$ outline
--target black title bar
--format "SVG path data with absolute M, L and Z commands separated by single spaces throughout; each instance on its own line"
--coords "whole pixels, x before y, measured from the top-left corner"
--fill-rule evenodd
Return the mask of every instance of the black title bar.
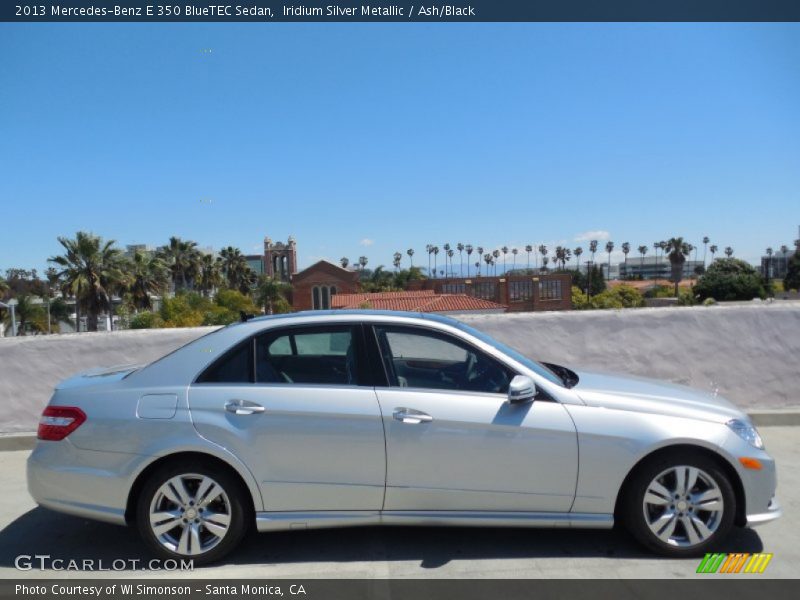
M 157 2 L 152 0 L 92 0 L 34 1 L 1 0 L 0 5 L 0 21 L 9 22 L 341 22 L 686 22 L 775 22 L 800 21 L 800 0 L 460 0 L 434 1 L 416 0 L 357 2 L 347 0 L 305 1 L 244 0 L 231 4 L 198 0 Z

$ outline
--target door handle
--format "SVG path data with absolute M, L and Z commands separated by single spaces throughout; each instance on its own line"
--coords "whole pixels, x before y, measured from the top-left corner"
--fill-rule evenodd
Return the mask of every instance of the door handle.
M 225 411 L 238 415 L 248 415 L 264 413 L 266 409 L 257 403 L 245 400 L 234 399 L 229 401 L 225 404 Z
M 434 419 L 426 413 L 413 409 L 402 407 L 394 408 L 393 417 L 396 420 L 406 424 L 417 424 L 430 422 Z

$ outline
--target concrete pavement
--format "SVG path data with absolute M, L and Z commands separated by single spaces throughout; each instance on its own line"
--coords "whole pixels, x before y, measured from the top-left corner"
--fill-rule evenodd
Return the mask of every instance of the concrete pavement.
M 222 565 L 196 569 L 192 572 L 132 571 L 91 573 L 78 571 L 19 571 L 13 567 L 18 555 L 50 555 L 52 559 L 101 560 L 108 566 L 114 559 L 148 559 L 135 531 L 58 514 L 36 507 L 26 490 L 24 466 L 28 451 L 13 451 L 0 454 L 0 578 L 147 576 L 151 577 L 270 578 L 599 578 L 656 578 L 733 577 L 721 575 L 695 575 L 698 559 L 666 560 L 644 552 L 624 534 L 616 531 L 512 529 L 436 528 L 369 528 L 254 534 Z M 800 549 L 796 544 L 800 530 L 800 430 L 796 427 L 765 427 L 761 431 L 769 451 L 777 460 L 779 472 L 779 497 L 786 515 L 779 521 L 754 530 L 737 530 L 723 550 L 731 552 L 771 552 L 775 555 L 764 574 L 756 577 L 800 577 Z

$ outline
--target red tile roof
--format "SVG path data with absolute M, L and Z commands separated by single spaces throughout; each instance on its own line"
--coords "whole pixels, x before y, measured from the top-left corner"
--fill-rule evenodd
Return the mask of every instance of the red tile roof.
M 463 294 L 437 294 L 432 290 L 365 293 L 347 294 L 338 294 L 331 297 L 332 309 L 354 309 L 367 307 L 371 309 L 419 312 L 444 312 L 483 311 L 490 310 L 503 311 L 508 307 L 494 302 L 477 298 Z

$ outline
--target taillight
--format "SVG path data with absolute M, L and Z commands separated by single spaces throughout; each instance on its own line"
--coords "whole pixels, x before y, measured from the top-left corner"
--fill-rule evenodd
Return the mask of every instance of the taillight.
M 54 406 L 48 406 L 43 412 L 39 422 L 37 436 L 39 440 L 56 441 L 62 440 L 79 427 L 86 419 L 86 415 L 81 409 L 76 407 Z

